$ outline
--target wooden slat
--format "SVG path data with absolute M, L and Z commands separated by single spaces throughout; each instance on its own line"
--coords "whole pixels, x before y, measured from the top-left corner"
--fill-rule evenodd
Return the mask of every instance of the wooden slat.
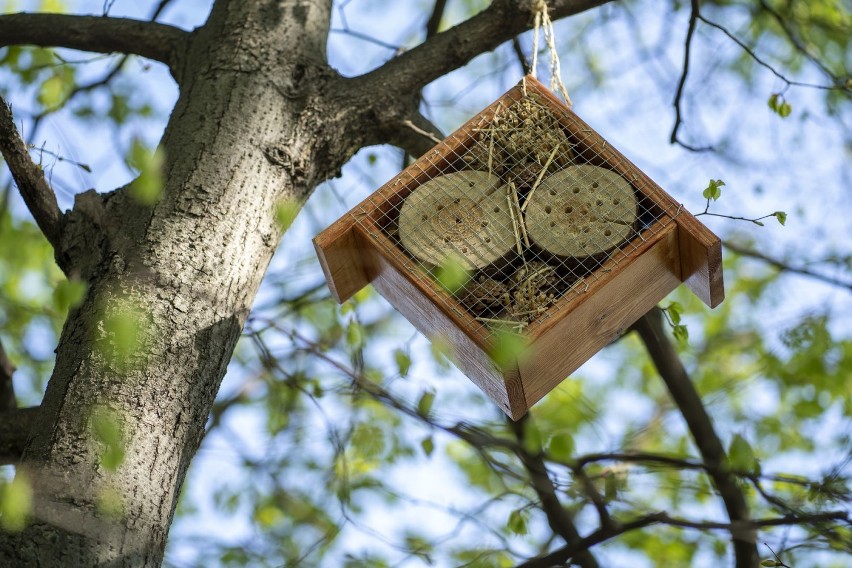
M 363 253 L 362 244 L 353 228 L 358 224 L 353 214 L 347 214 L 320 233 L 313 240 L 314 246 L 328 285 L 333 297 L 341 304 L 348 299 L 371 281 L 371 268 L 368 264 L 369 256 Z
M 408 271 L 399 269 L 386 255 L 376 253 L 375 258 L 376 275 L 373 284 L 377 291 L 423 334 L 431 340 L 443 341 L 452 348 L 451 359 L 455 365 L 506 413 L 516 419 L 523 415 L 527 410 L 522 386 L 516 372 L 510 373 L 508 381 L 482 347 L 436 302 L 433 294 L 424 294 Z
M 557 115 L 565 119 L 568 128 L 582 146 L 595 154 L 600 165 L 606 165 L 633 183 L 640 192 L 648 197 L 678 224 L 683 272 L 680 279 L 709 307 L 714 308 L 725 298 L 721 260 L 721 240 L 687 211 L 665 191 L 616 149 L 610 145 L 591 127 L 570 110 L 535 78 L 529 76 L 525 79 L 528 91 L 533 91 L 549 103 Z
M 586 293 L 574 299 L 571 314 L 557 318 L 529 347 L 529 355 L 521 360 L 519 368 L 526 398 L 526 405 L 531 407 L 597 352 L 617 338 L 631 325 L 680 284 L 680 270 L 677 229 L 672 223 L 648 240 L 650 245 L 644 253 L 622 261 L 618 270 L 592 283 Z

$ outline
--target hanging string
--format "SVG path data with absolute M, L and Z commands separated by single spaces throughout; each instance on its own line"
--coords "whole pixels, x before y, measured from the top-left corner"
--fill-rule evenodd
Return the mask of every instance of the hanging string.
M 552 21 L 549 17 L 546 0 L 531 0 L 531 8 L 534 13 L 533 51 L 531 69 L 532 76 L 536 78 L 539 46 L 539 34 L 542 29 L 550 58 L 551 90 L 558 92 L 564 99 L 570 109 L 573 105 L 566 88 L 561 78 L 561 67 L 555 43 L 555 35 Z

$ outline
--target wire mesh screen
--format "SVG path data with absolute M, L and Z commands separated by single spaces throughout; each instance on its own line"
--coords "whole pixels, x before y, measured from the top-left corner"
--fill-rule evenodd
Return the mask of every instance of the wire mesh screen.
M 406 170 L 400 177 L 390 183 L 391 192 L 377 192 L 369 210 L 353 211 L 366 231 L 375 233 L 386 254 L 397 255 L 404 268 L 415 277 L 423 276 L 434 287 L 446 310 L 467 315 L 471 330 L 486 337 L 498 329 L 526 333 L 545 320 L 556 317 L 589 290 L 589 284 L 631 256 L 651 232 L 658 231 L 672 220 L 642 191 L 643 175 L 615 172 L 602 152 L 606 142 L 592 145 L 577 130 L 578 122 L 568 110 L 536 93 L 514 89 Z

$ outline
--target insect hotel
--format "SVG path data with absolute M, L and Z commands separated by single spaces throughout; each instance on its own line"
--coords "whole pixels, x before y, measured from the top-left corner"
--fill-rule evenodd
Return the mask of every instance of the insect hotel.
M 683 282 L 711 308 L 724 299 L 720 240 L 535 79 L 529 76 L 313 239 L 331 293 L 341 303 L 370 282 L 416 328 L 430 338 L 441 338 L 451 346 L 453 362 L 511 418 L 518 420 L 529 408 Z M 493 357 L 508 333 L 521 337 L 523 347 L 506 356 Z M 445 286 L 447 271 L 464 274 L 461 285 Z

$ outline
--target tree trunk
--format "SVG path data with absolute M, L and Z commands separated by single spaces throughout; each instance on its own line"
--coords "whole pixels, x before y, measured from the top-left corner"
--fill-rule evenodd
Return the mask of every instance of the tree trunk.
M 257 289 L 282 233 L 273 217 L 280 199 L 304 199 L 316 185 L 349 159 L 351 144 L 331 150 L 329 131 L 317 127 L 316 96 L 331 75 L 324 64 L 331 1 L 249 2 L 218 2 L 207 24 L 193 34 L 183 69 L 178 71 L 181 94 L 161 144 L 166 154 L 164 198 L 152 208 L 135 203 L 125 187 L 103 196 L 92 192 L 79 195 L 63 231 L 59 260 L 73 266 L 90 287 L 86 299 L 70 315 L 62 331 L 54 372 L 41 407 L 46 420 L 33 431 L 20 469 L 27 473 L 35 491 L 33 521 L 23 532 L 0 541 L 0 566 L 159 566 L 180 488 L 191 460 L 202 439 L 206 420 Z M 114 472 L 102 464 L 103 444 L 93 442 L 93 413 L 105 407 L 120 425 L 126 457 Z M 139 317 L 138 346 L 127 358 L 115 358 L 122 345 L 108 321 L 125 310 Z

